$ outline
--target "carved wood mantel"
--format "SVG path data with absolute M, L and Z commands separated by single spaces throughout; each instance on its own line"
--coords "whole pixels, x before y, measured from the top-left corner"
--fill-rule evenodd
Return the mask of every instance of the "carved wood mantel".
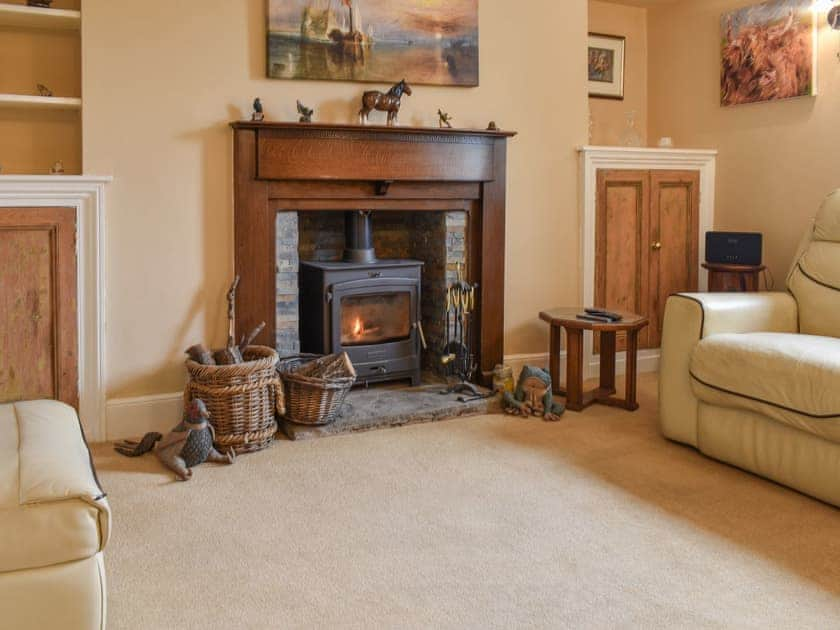
M 276 251 L 275 214 L 282 211 L 366 210 L 389 211 L 438 211 L 461 210 L 469 212 L 468 257 L 468 277 L 480 285 L 479 323 L 480 368 L 486 376 L 503 358 L 506 170 L 506 145 L 513 132 L 448 129 L 316 124 L 231 122 L 234 135 L 235 268 L 242 278 L 237 299 L 237 330 L 248 330 L 263 320 L 268 324 L 256 342 L 273 346 L 275 337 Z

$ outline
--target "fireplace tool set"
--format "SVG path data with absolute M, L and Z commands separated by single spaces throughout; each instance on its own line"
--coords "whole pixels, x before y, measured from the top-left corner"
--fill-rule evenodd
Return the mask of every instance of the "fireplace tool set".
M 450 394 L 455 393 L 469 395 L 459 397 L 459 401 L 464 403 L 491 397 L 493 393 L 485 394 L 471 382 L 477 370 L 477 367 L 472 327 L 476 304 L 476 293 L 479 285 L 466 282 L 463 278 L 462 267 L 460 262 L 457 267 L 457 281 L 447 288 L 445 299 L 445 343 L 441 361 L 449 386 L 440 394 Z

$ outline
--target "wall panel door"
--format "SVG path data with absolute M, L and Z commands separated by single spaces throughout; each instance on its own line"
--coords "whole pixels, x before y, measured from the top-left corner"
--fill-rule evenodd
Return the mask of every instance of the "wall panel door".
M 47 398 L 60 400 L 78 408 L 78 347 L 76 255 L 75 250 L 75 208 L 0 208 L 0 403 L 18 400 Z
M 602 307 L 639 313 L 646 313 L 649 293 L 649 249 L 643 245 L 650 228 L 650 196 L 649 173 L 645 171 L 602 170 L 598 174 L 596 234 L 595 304 Z M 625 348 L 625 339 L 622 333 L 617 340 L 617 349 L 622 352 Z M 647 347 L 647 333 L 640 334 L 640 347 Z M 596 351 L 600 348 L 596 339 Z
M 600 170 L 597 177 L 595 267 L 595 305 L 614 310 L 623 310 L 641 314 L 650 318 L 650 325 L 639 337 L 639 348 L 656 348 L 660 346 L 665 304 L 668 296 L 676 292 L 697 291 L 699 260 L 699 171 Z M 618 338 L 617 350 L 625 350 L 624 339 Z M 594 351 L 598 352 L 598 342 L 596 338 Z
M 660 347 L 665 304 L 670 295 L 680 292 L 696 292 L 698 288 L 699 256 L 699 171 L 651 171 L 651 277 L 657 279 L 650 295 L 649 312 L 651 316 L 649 331 L 649 342 L 652 347 Z

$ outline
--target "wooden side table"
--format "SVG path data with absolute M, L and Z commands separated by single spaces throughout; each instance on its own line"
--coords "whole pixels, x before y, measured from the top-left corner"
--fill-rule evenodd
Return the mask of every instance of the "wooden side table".
M 634 313 L 618 312 L 624 319 L 615 323 L 603 323 L 577 319 L 577 315 L 584 312 L 583 307 L 573 308 L 560 308 L 540 313 L 540 318 L 551 325 L 550 346 L 550 372 L 555 394 L 565 397 L 567 409 L 574 411 L 580 411 L 595 403 L 618 407 L 633 411 L 639 408 L 636 395 L 637 381 L 638 334 L 649 322 L 648 318 Z M 585 330 L 600 334 L 600 382 L 598 388 L 587 392 L 583 391 L 584 364 L 583 359 L 583 337 Z M 625 395 L 623 399 L 615 397 L 616 357 L 616 334 L 623 331 L 627 332 Z M 567 355 L 566 388 L 559 387 L 560 378 L 561 342 L 563 328 L 567 336 Z
M 746 265 L 705 263 L 701 266 L 709 271 L 709 292 L 759 292 L 760 280 L 760 273 L 767 268 L 763 265 Z

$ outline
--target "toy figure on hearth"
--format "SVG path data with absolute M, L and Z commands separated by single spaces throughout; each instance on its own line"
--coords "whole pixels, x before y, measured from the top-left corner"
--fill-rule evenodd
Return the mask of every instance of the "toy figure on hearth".
M 540 416 L 547 421 L 559 421 L 566 408 L 563 405 L 555 402 L 553 398 L 551 377 L 547 371 L 536 367 L 525 366 L 520 375 L 514 393 L 504 391 L 502 400 L 506 413 L 525 416 Z

